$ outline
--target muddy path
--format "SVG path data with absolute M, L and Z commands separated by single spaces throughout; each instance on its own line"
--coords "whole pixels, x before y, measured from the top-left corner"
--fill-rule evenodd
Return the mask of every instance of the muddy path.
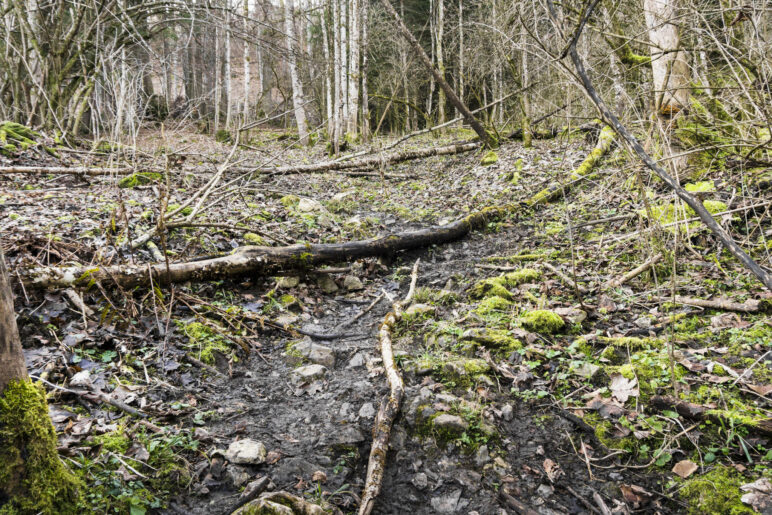
M 375 334 L 392 302 L 406 295 L 412 264 L 420 258 L 417 296 L 394 334 L 395 352 L 407 391 L 393 431 L 383 487 L 375 513 L 582 513 L 681 512 L 700 503 L 707 486 L 727 481 L 726 493 L 710 499 L 716 512 L 740 505 L 741 486 L 768 474 L 772 444 L 755 428 L 769 416 L 771 326 L 765 312 L 739 313 L 667 303 L 674 284 L 680 294 L 703 298 L 764 299 L 770 297 L 703 232 L 693 225 L 674 280 L 665 264 L 614 289 L 600 288 L 651 257 L 662 241 L 645 227 L 640 195 L 629 187 L 629 170 L 617 150 L 597 173 L 567 192 L 566 200 L 516 212 L 457 242 L 384 258 L 342 263 L 302 275 L 181 284 L 169 289 L 107 291 L 97 285 L 80 293 L 85 309 L 68 292 L 17 291 L 17 310 L 30 374 L 80 393 L 96 388 L 150 416 L 144 421 L 111 407 L 50 387 L 52 412 L 62 455 L 90 487 L 86 506 L 99 512 L 228 513 L 248 485 L 266 476 L 274 486 L 321 505 L 355 513 L 364 482 L 374 417 L 388 390 Z M 340 242 L 448 222 L 482 207 L 519 201 L 579 164 L 594 141 L 539 141 L 532 150 L 511 142 L 498 151 L 497 161 L 482 166 L 479 152 L 400 163 L 366 178 L 332 173 L 243 178 L 236 188 L 219 190 L 195 225 L 170 231 L 156 243 L 173 261 L 226 253 L 243 244 L 278 245 L 284 242 Z M 201 135 L 185 133 L 171 156 L 178 162 L 168 195 L 157 178 L 121 185 L 122 177 L 0 177 L 4 250 L 13 267 L 67 264 L 152 262 L 148 247 L 128 251 L 123 243 L 156 226 L 161 208 L 173 209 L 210 179 L 229 150 Z M 237 156 L 236 162 L 289 164 L 324 159 L 323 149 L 290 149 L 270 133 Z M 674 378 L 682 399 L 713 409 L 717 422 L 691 420 L 649 402 L 656 395 L 672 395 Z M 769 193 L 755 190 L 740 197 L 717 178 L 705 196 L 723 206 L 756 205 Z M 723 222 L 740 234 L 769 233 L 769 218 L 753 210 Z M 168 158 L 161 141 L 148 134 L 143 141 L 149 169 Z M 666 214 L 669 200 L 653 183 L 648 186 Z M 770 259 L 763 242 L 752 249 L 762 264 Z

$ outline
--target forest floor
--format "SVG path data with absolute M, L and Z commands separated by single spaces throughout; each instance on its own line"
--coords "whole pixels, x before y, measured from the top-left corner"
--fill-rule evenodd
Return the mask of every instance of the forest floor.
M 277 490 L 285 490 L 326 507 L 355 513 L 365 477 L 374 417 L 388 389 L 375 334 L 392 302 L 405 296 L 414 262 L 419 258 L 417 295 L 394 334 L 396 358 L 406 385 L 405 401 L 393 430 L 383 487 L 375 513 L 599 513 L 742 513 L 772 509 L 772 325 L 766 308 L 772 296 L 697 223 L 666 226 L 680 215 L 672 196 L 618 148 L 591 177 L 567 190 L 565 199 L 531 209 L 524 207 L 457 242 L 377 259 L 365 259 L 290 277 L 260 277 L 125 290 L 93 286 L 79 294 L 17 287 L 19 323 L 30 374 L 45 378 L 62 457 L 86 483 L 84 504 L 96 512 L 229 513 L 249 483 L 265 475 Z M 335 173 L 241 177 L 234 169 L 224 174 L 234 185 L 217 192 L 196 222 L 204 225 L 175 229 L 157 243 L 173 262 L 228 252 L 239 245 L 342 242 L 448 222 L 483 207 L 522 201 L 579 164 L 592 146 L 592 140 L 538 140 L 530 150 L 510 141 L 497 151 L 498 161 L 483 167 L 480 152 L 410 161 L 364 177 Z M 125 242 L 154 227 L 162 209 L 181 203 L 210 178 L 231 148 L 197 133 L 146 131 L 132 149 L 41 157 L 31 151 L 0 164 L 103 165 L 131 157 L 143 170 L 160 171 L 171 162 L 168 191 L 159 177 L 121 183 L 122 176 L 0 175 L 0 233 L 11 271 L 40 265 L 154 262 L 148 249 L 120 250 Z M 701 177 L 690 187 L 724 211 L 743 207 L 720 220 L 762 266 L 772 265 L 769 181 L 743 182 L 731 170 Z M 327 159 L 322 144 L 303 150 L 275 131 L 262 131 L 234 155 L 238 167 L 318 162 Z M 700 307 L 673 295 L 704 300 L 728 299 L 757 309 L 741 312 Z M 619 286 L 605 286 L 664 251 L 670 255 Z M 426 137 L 405 142 L 403 148 L 428 146 L 460 138 L 452 131 L 440 138 Z M 92 392 L 99 391 L 149 417 L 145 419 L 98 401 Z M 646 212 L 664 216 L 651 231 Z M 689 404 L 667 404 L 676 395 Z M 304 336 L 338 333 L 334 339 Z

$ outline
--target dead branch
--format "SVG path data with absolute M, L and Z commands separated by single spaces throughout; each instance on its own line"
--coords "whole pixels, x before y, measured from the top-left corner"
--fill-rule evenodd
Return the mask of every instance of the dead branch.
M 34 166 L 13 166 L 9 167 L 0 167 L 0 174 L 38 174 L 94 176 L 115 175 L 129 175 L 134 173 L 134 169 L 130 167 L 88 168 L 90 167 L 56 167 Z
M 636 277 L 651 268 L 651 267 L 662 259 L 662 254 L 655 254 L 655 255 L 639 266 L 620 277 L 606 282 L 602 287 L 603 290 L 618 287 Z
M 379 331 L 379 342 L 384 368 L 390 387 L 389 397 L 382 402 L 374 423 L 373 434 L 373 442 L 368 463 L 367 474 L 358 515 L 369 515 L 374 507 L 375 501 L 380 491 L 385 470 L 386 458 L 392 425 L 400 409 L 404 393 L 404 384 L 395 364 L 391 337 L 393 328 L 401 318 L 403 308 L 411 303 L 417 282 L 419 259 L 415 263 L 412 270 L 410 287 L 405 299 L 394 303 L 393 310 L 386 315 Z
M 699 421 L 708 419 L 718 423 L 726 423 L 727 421 L 718 413 L 704 406 L 684 401 L 668 396 L 652 396 L 650 399 L 650 405 L 654 408 L 660 410 L 674 410 L 680 415 L 687 419 Z M 753 423 L 742 423 L 749 431 L 767 435 L 772 435 L 772 419 L 767 418 Z
M 57 267 L 41 267 L 19 272 L 25 286 L 51 289 L 73 287 L 87 288 L 96 282 L 127 287 L 149 284 L 151 279 L 156 284 L 165 285 L 193 280 L 199 281 L 220 279 L 245 275 L 279 275 L 290 270 L 300 270 L 317 267 L 322 264 L 383 255 L 454 241 L 463 237 L 473 230 L 484 227 L 489 221 L 498 219 L 516 210 L 520 204 L 512 204 L 502 206 L 488 207 L 448 224 L 429 228 L 386 235 L 369 239 L 337 244 L 299 244 L 281 247 L 243 246 L 236 249 L 230 255 L 195 261 L 168 264 L 164 263 L 133 265 Z
M 743 303 L 739 303 L 726 299 L 716 299 L 710 300 L 686 297 L 677 295 L 675 297 L 676 303 L 700 307 L 710 309 L 751 313 L 763 312 L 769 310 L 772 305 L 772 301 L 766 300 L 748 299 Z

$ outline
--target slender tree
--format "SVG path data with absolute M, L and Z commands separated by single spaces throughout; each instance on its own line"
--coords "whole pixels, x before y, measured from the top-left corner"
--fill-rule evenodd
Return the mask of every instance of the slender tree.
M 301 144 L 307 145 L 309 141 L 308 129 L 306 120 L 305 101 L 302 83 L 299 76 L 297 65 L 297 48 L 296 33 L 294 23 L 294 11 L 293 0 L 284 0 L 285 27 L 288 55 L 288 65 L 290 73 L 292 89 L 292 98 L 296 123 Z

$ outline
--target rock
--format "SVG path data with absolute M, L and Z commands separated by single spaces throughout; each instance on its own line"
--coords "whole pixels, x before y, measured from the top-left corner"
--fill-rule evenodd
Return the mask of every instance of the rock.
M 69 386 L 74 387 L 82 387 L 86 388 L 91 387 L 92 383 L 89 370 L 82 370 L 74 375 L 70 380 Z
M 423 304 L 413 304 L 404 311 L 403 315 L 408 316 L 423 315 L 421 314 L 433 313 L 437 310 L 434 306 Z
M 416 474 L 411 481 L 411 482 L 416 488 L 420 490 L 424 490 L 428 485 L 428 478 L 425 473 L 421 472 Z
M 477 467 L 481 468 L 490 461 L 490 456 L 489 451 L 487 445 L 483 445 L 478 448 L 476 454 L 475 452 L 474 462 Z
M 507 404 L 503 406 L 501 410 L 501 414 L 502 418 L 506 421 L 511 421 L 513 418 L 513 409 L 512 405 Z
M 315 472 L 321 469 L 315 464 L 298 457 L 291 457 L 281 460 L 272 470 L 271 474 L 274 482 L 281 488 L 285 488 L 297 483 L 297 478 L 310 479 Z
M 323 212 L 324 208 L 322 204 L 318 201 L 312 199 L 306 198 L 302 198 L 297 205 L 296 209 L 300 212 Z
M 367 419 L 373 418 L 375 416 L 376 412 L 375 408 L 372 403 L 367 402 L 361 407 L 359 411 L 359 417 Z
M 266 459 L 267 451 L 263 443 L 250 439 L 245 439 L 232 442 L 225 454 L 225 458 L 231 463 L 242 464 L 256 465 L 264 463 Z
M 455 433 L 461 433 L 469 427 L 469 423 L 459 416 L 447 414 L 440 414 L 431 421 L 436 428 Z
M 344 279 L 344 288 L 349 291 L 353 291 L 362 290 L 364 287 L 362 281 L 358 277 L 351 275 L 347 275 Z
M 637 318 L 634 322 L 636 326 L 642 329 L 647 329 L 651 327 L 652 326 L 652 322 L 651 318 L 644 316 Z
M 457 489 L 449 494 L 432 498 L 430 502 L 436 513 L 447 514 L 456 512 L 461 494 L 461 489 Z
M 250 477 L 250 476 L 243 467 L 236 466 L 231 464 L 226 470 L 226 474 L 229 482 L 231 483 L 233 487 L 238 488 L 247 483 Z
M 311 362 L 319 365 L 323 365 L 328 368 L 333 368 L 335 363 L 335 356 L 332 349 L 323 345 L 313 343 L 308 336 L 304 340 L 294 345 L 294 349 Z
M 348 363 L 347 368 L 355 368 L 360 367 L 365 365 L 367 361 L 367 356 L 364 351 L 360 351 L 355 354 Z
M 571 307 L 566 308 L 558 308 L 554 309 L 554 312 L 559 315 L 563 318 L 568 322 L 572 324 L 581 324 L 587 317 L 587 313 L 583 310 Z
M 278 324 L 284 326 L 289 326 L 293 324 L 299 320 L 298 316 L 291 313 L 283 313 L 277 317 L 274 321 Z
M 280 277 L 277 281 L 276 288 L 293 288 L 297 286 L 300 282 L 300 277 L 296 276 L 286 276 Z
M 316 281 L 319 288 L 324 292 L 330 294 L 336 292 L 339 288 L 333 279 L 329 274 L 322 274 L 318 276 Z
M 323 378 L 326 374 L 328 370 L 325 366 L 318 364 L 313 364 L 311 365 L 303 366 L 293 370 L 291 378 L 294 383 L 297 384 Z
M 546 484 L 542 484 L 538 487 L 537 492 L 542 498 L 547 499 L 552 496 L 554 492 L 554 488 L 551 486 Z

